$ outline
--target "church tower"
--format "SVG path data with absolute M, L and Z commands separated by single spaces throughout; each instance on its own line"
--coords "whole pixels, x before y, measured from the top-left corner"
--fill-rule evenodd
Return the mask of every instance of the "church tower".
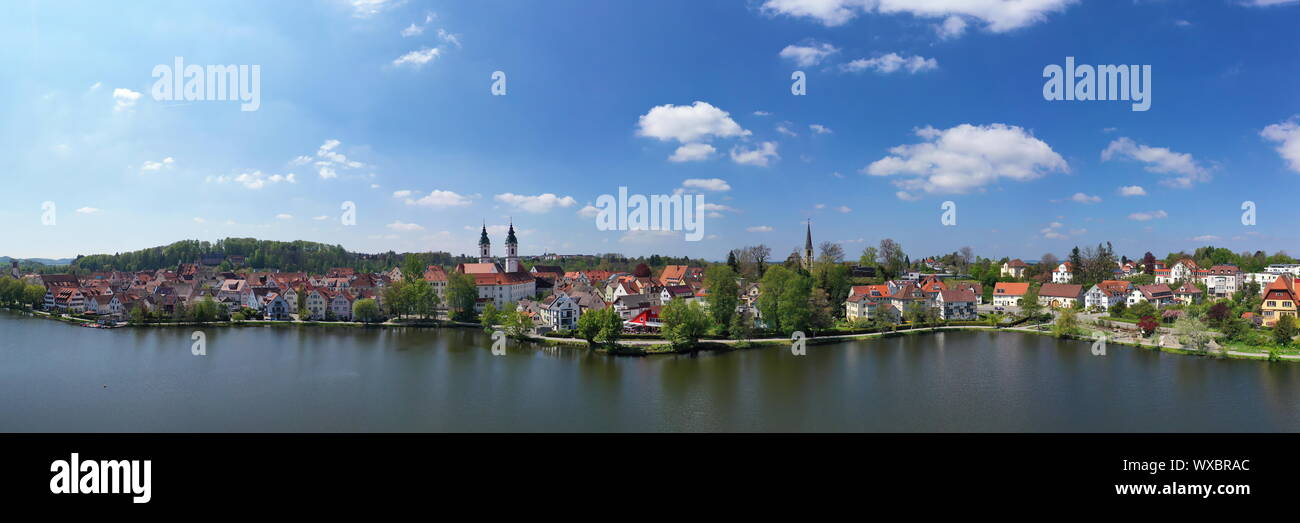
M 808 220 L 807 225 L 805 246 L 803 260 L 803 266 L 805 270 L 811 271 L 814 259 L 813 254 L 813 244 L 811 236 L 811 221 Z
M 509 273 L 520 272 L 520 263 L 518 255 L 518 244 L 513 225 L 511 220 L 505 245 L 506 247 L 506 257 L 505 272 Z
M 490 240 L 489 240 L 485 224 L 484 224 L 479 242 L 480 256 L 479 263 L 493 263 L 491 252 Z

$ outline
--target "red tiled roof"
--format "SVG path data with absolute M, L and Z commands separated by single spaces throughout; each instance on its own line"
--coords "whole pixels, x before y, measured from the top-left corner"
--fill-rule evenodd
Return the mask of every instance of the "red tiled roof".
M 995 286 L 994 293 L 995 296 L 1022 296 L 1027 293 L 1029 287 L 1029 283 L 998 282 Z

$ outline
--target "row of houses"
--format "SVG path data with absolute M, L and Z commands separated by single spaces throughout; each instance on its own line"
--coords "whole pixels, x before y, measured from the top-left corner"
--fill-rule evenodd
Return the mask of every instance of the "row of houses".
M 535 328 L 540 331 L 569 330 L 576 328 L 578 320 L 585 312 L 610 308 L 616 311 L 629 330 L 655 330 L 659 325 L 659 313 L 663 305 L 673 300 L 694 301 L 706 305 L 707 290 L 703 285 L 703 268 L 680 265 L 670 265 L 663 268 L 658 276 L 601 270 L 564 272 L 560 267 L 537 265 L 529 271 L 551 288 L 551 293 L 540 300 L 523 299 L 517 302 L 517 309 L 533 318 Z
M 853 286 L 845 303 L 845 316 L 849 321 L 866 320 L 884 317 L 894 321 L 900 320 L 905 311 L 915 308 L 934 309 L 943 320 L 973 320 L 978 318 L 977 308 L 982 302 L 982 288 L 980 284 L 971 282 L 946 283 L 943 279 L 930 275 L 917 280 L 908 279 L 887 281 L 883 284 Z

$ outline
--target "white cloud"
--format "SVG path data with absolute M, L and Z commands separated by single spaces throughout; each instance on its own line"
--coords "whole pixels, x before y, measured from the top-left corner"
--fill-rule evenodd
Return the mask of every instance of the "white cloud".
M 367 18 L 396 5 L 402 2 L 400 0 L 348 0 L 353 9 L 353 16 L 360 18 Z
M 751 135 L 750 131 L 745 130 L 731 118 L 727 112 L 702 101 L 697 101 L 691 106 L 679 106 L 668 104 L 654 107 L 639 118 L 637 135 L 654 138 L 662 141 L 675 140 L 681 143 L 707 141 L 715 137 L 734 137 Z
M 830 128 L 820 124 L 811 124 L 809 127 L 814 133 L 819 134 L 829 134 L 833 132 Z
M 289 220 L 293 219 L 293 215 L 285 213 L 281 213 L 276 215 L 275 218 L 281 220 Z
M 101 86 L 102 88 L 102 82 L 97 81 L 89 87 L 88 91 L 97 91 Z
M 323 221 L 329 219 L 329 216 L 325 215 L 319 215 L 321 216 L 316 216 L 312 218 L 313 220 L 318 221 Z
M 82 214 L 95 214 L 100 212 L 101 210 L 97 208 L 91 207 L 83 207 L 76 209 L 75 213 Z
M 1069 167 L 1065 160 L 1048 145 L 1019 127 L 997 123 L 986 126 L 963 124 L 944 130 L 927 127 L 915 130 L 915 134 L 926 141 L 917 144 L 896 146 L 890 149 L 891 154 L 868 165 L 861 171 L 872 176 L 901 176 L 907 178 L 894 182 L 901 190 L 896 196 L 905 200 L 917 198 L 916 192 L 935 193 L 962 193 L 991 184 L 1002 178 L 1023 182 L 1035 179 L 1053 171 L 1069 172 Z
M 405 223 L 399 220 L 386 225 L 387 228 L 400 231 L 415 231 L 424 230 L 424 227 L 413 223 Z
M 745 231 L 752 232 L 769 232 L 774 231 L 772 227 L 764 225 L 760 226 L 756 226 L 748 227 Z
M 171 168 L 174 164 L 174 159 L 171 157 L 167 157 L 160 161 L 144 161 L 140 169 L 143 171 L 159 171 L 165 168 Z
M 1202 235 L 1191 238 L 1193 241 L 1204 242 L 1217 241 L 1221 239 L 1221 237 L 1214 235 Z
M 912 193 L 905 191 L 897 191 L 895 194 L 898 199 L 905 201 L 916 201 L 921 199 L 921 196 L 912 194 Z
M 1040 230 L 1044 238 L 1055 240 L 1067 239 L 1073 236 L 1080 236 L 1086 233 L 1088 229 L 1071 229 L 1067 232 L 1063 232 L 1064 225 L 1060 222 L 1054 221 L 1044 228 Z
M 201 224 L 205 224 L 206 220 L 200 217 L 195 217 L 191 219 L 196 223 Z
M 947 18 L 940 24 L 933 26 L 938 36 L 943 40 L 947 40 L 957 38 L 964 34 L 967 27 L 967 22 L 959 16 L 954 15 Z
M 719 178 L 711 178 L 707 179 L 688 179 L 683 182 L 682 187 L 689 188 L 700 189 L 709 191 L 722 192 L 728 191 L 732 188 L 726 181 Z
M 1276 150 L 1288 163 L 1291 170 L 1300 173 L 1300 114 L 1286 121 L 1265 127 L 1260 134 L 1263 138 L 1280 144 Z
M 232 182 L 242 184 L 246 189 L 256 190 L 261 189 L 270 184 L 287 183 L 296 183 L 296 179 L 295 174 L 291 173 L 284 175 L 277 174 L 267 175 L 258 170 L 246 172 L 231 176 L 224 175 L 214 177 L 210 176 L 205 180 L 208 182 L 213 182 L 222 184 Z
M 785 122 L 776 126 L 776 131 L 782 134 L 789 136 L 794 137 L 798 136 L 798 134 L 787 127 L 788 122 Z
M 1146 196 L 1147 194 L 1144 188 L 1136 185 L 1130 186 L 1123 186 L 1119 188 L 1119 193 L 1123 196 L 1127 197 L 1140 196 Z
M 506 193 L 496 195 L 493 199 L 527 212 L 536 213 L 542 213 L 547 212 L 556 207 L 569 207 L 576 204 L 576 200 L 569 196 L 561 197 L 551 193 L 546 193 L 534 196 Z
M 1071 196 L 1070 200 L 1078 203 L 1091 204 L 1098 203 L 1102 201 L 1101 197 L 1094 195 L 1089 195 L 1079 192 Z
M 770 116 L 771 114 L 770 112 L 758 110 L 751 113 L 755 116 L 765 117 L 766 116 Z
M 776 142 L 767 141 L 769 142 L 763 142 L 757 147 L 752 149 L 748 149 L 738 146 L 734 146 L 730 151 L 730 157 L 737 164 L 767 167 L 772 159 L 779 159 Z
M 673 154 L 669 157 L 669 161 L 679 163 L 684 162 L 708 160 L 717 150 L 711 145 L 702 143 L 688 143 L 677 148 Z
M 1062 11 L 1076 0 L 799 0 L 766 0 L 761 7 L 762 12 L 769 15 L 782 15 L 811 18 L 829 27 L 843 25 L 861 14 L 871 13 L 888 14 L 909 14 L 919 18 L 942 19 L 945 27 L 955 26 L 954 18 L 964 19 L 983 22 L 987 30 L 997 33 L 1010 31 L 1044 21 L 1050 13 Z M 1253 0 L 1257 2 L 1271 2 L 1280 0 Z
M 441 28 L 437 30 L 439 39 L 446 43 L 453 45 L 458 49 L 461 48 L 461 43 L 459 40 L 459 35 L 450 33 Z
M 393 192 L 392 195 L 395 198 L 404 199 L 410 197 L 414 192 L 410 190 L 399 190 Z
M 116 88 L 113 92 L 113 96 L 115 104 L 113 109 L 117 112 L 128 111 L 134 107 L 136 103 L 142 96 L 140 92 L 136 92 L 129 89 L 121 88 Z
M 590 204 L 588 204 L 577 211 L 578 215 L 589 218 L 597 216 L 601 210 L 596 207 Z
M 809 41 L 802 45 L 789 45 L 782 49 L 779 54 L 780 57 L 791 61 L 797 66 L 802 67 L 810 67 L 818 65 L 829 56 L 838 52 L 840 50 L 828 43 L 820 43 Z
M 404 29 L 400 32 L 401 36 L 406 37 L 416 36 L 422 34 L 424 30 L 424 27 L 413 23 L 411 25 Z
M 350 170 L 365 167 L 363 163 L 351 160 L 345 155 L 337 151 L 342 142 L 336 139 L 327 139 L 317 150 L 314 157 L 303 155 L 298 156 L 288 163 L 292 166 L 299 166 L 311 163 L 316 167 L 319 177 L 323 179 L 329 179 L 338 178 L 338 170 Z
M 429 194 L 418 199 L 407 198 L 404 202 L 408 205 L 414 205 L 437 208 L 468 206 L 472 203 L 470 197 L 461 195 L 452 191 L 438 190 L 434 190 Z
M 837 207 L 836 210 L 842 213 L 849 213 L 853 211 L 850 207 L 841 205 L 843 206 L 841 206 Z
M 1168 214 L 1162 210 L 1158 210 L 1154 211 L 1133 213 L 1128 216 L 1129 219 L 1137 221 L 1147 221 L 1155 219 L 1160 219 L 1167 218 Z
M 1300 2 L 1300 0 L 1245 0 L 1244 5 L 1252 7 L 1266 7 L 1290 4 Z
M 409 52 L 392 61 L 392 65 L 399 67 L 408 66 L 415 69 L 419 69 L 426 64 L 438 57 L 441 53 L 440 48 L 433 48 L 425 47 L 420 49 Z
M 904 69 L 913 74 L 921 72 L 934 70 L 938 68 L 937 60 L 914 55 L 907 57 L 892 52 L 881 56 L 869 59 L 861 58 L 841 65 L 840 70 L 848 72 L 860 72 L 868 69 L 872 69 L 880 73 L 888 74 Z
M 1191 154 L 1174 152 L 1167 148 L 1141 145 L 1126 137 L 1121 137 L 1111 142 L 1101 154 L 1102 162 L 1118 158 L 1126 158 L 1138 161 L 1146 164 L 1145 170 L 1157 173 L 1178 175 L 1166 178 L 1160 182 L 1170 187 L 1188 188 L 1198 182 L 1208 181 L 1210 177 L 1208 170 L 1198 164 Z

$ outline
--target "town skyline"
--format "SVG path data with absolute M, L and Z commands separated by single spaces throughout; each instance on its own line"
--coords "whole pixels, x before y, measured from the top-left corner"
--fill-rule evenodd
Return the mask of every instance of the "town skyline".
M 246 237 L 343 245 L 352 252 L 474 252 L 481 219 L 498 238 L 513 217 L 524 253 L 661 254 L 718 260 L 742 245 L 766 244 L 778 258 L 801 246 L 803 223 L 811 217 L 816 241 L 840 243 L 848 257 L 891 237 L 910 253 L 935 254 L 970 245 L 980 256 L 1034 259 L 1108 241 L 1129 257 L 1219 246 L 1235 251 L 1300 252 L 1292 195 L 1300 186 L 1300 80 L 1296 76 L 1296 2 L 1168 2 L 1119 5 L 1053 0 L 1029 1 L 1026 13 L 910 10 L 887 14 L 849 2 L 825 2 L 826 10 L 795 0 L 700 6 L 685 1 L 626 7 L 618 16 L 602 16 L 590 7 L 339 0 L 296 6 L 267 6 L 239 15 L 210 5 L 177 14 L 148 3 L 112 7 L 91 2 L 9 6 L 0 26 L 1 57 L 17 78 L 0 88 L 0 104 L 10 116 L 0 136 L 14 151 L 2 163 L 11 176 L 0 220 L 15 225 L 0 243 L 0 256 L 56 258 L 137 250 L 188 238 Z M 703 194 L 709 206 L 705 239 L 595 228 L 590 206 L 622 185 L 639 194 Z M 244 112 L 236 102 L 180 102 L 154 99 L 152 70 L 178 58 L 189 64 L 258 64 L 262 83 L 258 109 Z M 1135 112 L 1127 102 L 1044 100 L 1044 67 L 1072 64 L 1149 64 L 1149 109 Z M 807 95 L 791 94 L 793 71 L 806 74 Z M 41 226 L 45 201 L 57 205 L 57 225 Z M 344 202 L 355 204 L 356 226 L 338 222 Z M 957 204 L 956 226 L 941 224 L 946 201 Z M 110 12 L 133 22 L 111 27 L 96 23 Z M 1255 204 L 1255 225 L 1242 225 L 1244 201 Z M 508 90 L 494 97 L 495 72 L 506 73 Z M 1081 48 L 1077 34 L 1114 35 Z M 670 42 L 648 52 L 644 41 Z

